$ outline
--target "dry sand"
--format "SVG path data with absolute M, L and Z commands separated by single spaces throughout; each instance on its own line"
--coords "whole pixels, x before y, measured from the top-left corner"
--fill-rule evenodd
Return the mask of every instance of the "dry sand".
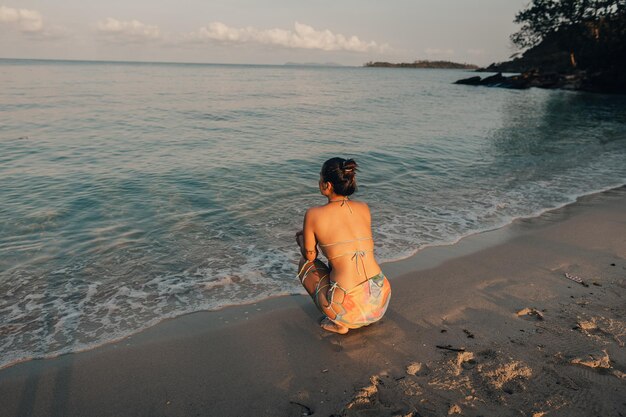
M 7 416 L 416 416 L 626 416 L 626 187 L 579 199 L 577 203 L 499 229 L 465 238 L 455 245 L 427 249 L 408 260 L 384 265 L 385 272 L 392 277 L 392 300 L 386 317 L 379 323 L 343 336 L 325 333 L 316 324 L 320 315 L 306 296 L 283 297 L 215 312 L 201 312 L 169 320 L 127 339 L 86 352 L 18 364 L 0 371 L 0 416 Z

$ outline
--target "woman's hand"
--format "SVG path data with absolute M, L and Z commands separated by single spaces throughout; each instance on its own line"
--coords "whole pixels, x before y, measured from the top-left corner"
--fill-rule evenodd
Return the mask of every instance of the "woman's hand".
M 299 230 L 295 235 L 295 238 L 298 245 L 301 250 L 304 244 L 304 239 L 303 230 Z

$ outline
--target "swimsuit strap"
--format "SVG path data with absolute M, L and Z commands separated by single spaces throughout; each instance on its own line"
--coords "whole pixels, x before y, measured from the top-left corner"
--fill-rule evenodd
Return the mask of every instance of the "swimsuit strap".
M 372 250 L 355 250 L 357 251 L 352 251 L 348 252 L 329 258 L 327 258 L 329 261 L 343 256 L 352 255 L 352 258 L 365 256 L 366 251 L 367 252 L 375 252 Z
M 355 267 L 357 271 L 358 275 L 360 275 L 360 270 L 359 272 L 358 263 L 360 257 L 361 261 L 365 274 L 365 264 L 363 258 L 366 254 L 366 251 L 362 250 L 358 250 L 354 252 L 354 254 L 351 259 L 355 259 Z
M 371 277 L 366 279 L 355 286 L 348 290 L 344 288 L 336 282 L 334 281 L 330 281 L 331 285 L 330 284 L 329 292 L 332 290 L 329 301 L 329 304 L 332 304 L 335 289 L 338 288 L 344 292 L 346 294 L 348 294 L 352 292 L 356 289 L 358 288 L 372 279 L 377 277 L 381 275 L 382 271 L 377 274 Z
M 314 261 L 308 261 L 307 259 L 307 262 L 305 262 L 300 270 L 297 275 L 299 278 L 302 284 L 303 284 L 305 279 L 310 271 L 314 268 L 315 268 L 315 264 Z M 304 274 L 302 274 L 302 273 L 309 263 L 311 263 L 310 264 L 308 268 Z
M 345 199 L 333 200 L 329 200 L 329 203 L 336 202 L 341 202 L 341 206 L 343 206 L 344 204 L 349 208 L 351 215 L 353 212 L 350 205 L 349 204 L 349 198 L 347 197 L 343 198 Z
M 348 240 L 341 241 L 332 243 L 324 244 L 319 244 L 320 247 L 325 247 L 332 246 L 345 243 L 349 243 L 359 241 L 370 240 L 374 239 L 371 237 L 363 237 L 359 238 Z
M 358 275 L 361 275 L 358 266 L 358 262 L 360 258 L 363 268 L 365 273 L 365 264 L 363 258 L 367 254 L 365 253 L 369 252 L 373 253 L 375 251 L 371 250 L 355 250 L 357 251 L 348 252 L 335 256 L 331 258 L 328 258 L 328 261 L 344 256 L 351 255 L 353 256 L 350 258 L 355 260 L 355 266 L 357 270 Z
M 335 281 L 331 281 L 331 283 L 330 287 L 328 291 L 330 293 L 330 297 L 328 300 L 329 306 L 332 305 L 335 291 L 336 287 L 337 288 L 341 289 L 346 294 L 347 294 L 355 288 L 348 290 L 345 289 L 336 282 Z

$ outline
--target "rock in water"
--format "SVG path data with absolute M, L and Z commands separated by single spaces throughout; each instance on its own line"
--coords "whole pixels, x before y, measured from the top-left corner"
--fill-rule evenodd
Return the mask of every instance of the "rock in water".
M 480 85 L 481 77 L 479 76 L 475 76 L 459 80 L 455 82 L 455 84 L 474 85 Z
M 507 78 L 502 75 L 500 72 L 496 74 L 488 77 L 483 78 L 480 82 L 480 85 L 497 86 L 501 85 L 502 84 L 507 81 Z

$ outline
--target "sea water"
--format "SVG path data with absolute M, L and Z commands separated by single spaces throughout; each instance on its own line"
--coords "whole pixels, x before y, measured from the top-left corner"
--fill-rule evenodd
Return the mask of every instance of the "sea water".
M 392 69 L 0 60 L 0 367 L 27 358 L 45 357 L 95 346 L 138 331 L 166 318 L 191 312 L 256 301 L 272 296 L 304 292 L 295 277 L 298 254 L 294 237 L 307 207 L 325 203 L 316 186 L 321 163 L 331 156 L 354 157 L 360 165 L 358 198 L 371 206 L 377 259 L 382 262 L 409 256 L 425 246 L 452 242 L 467 234 L 496 227 L 574 201 L 576 197 L 626 183 L 626 97 L 535 89 L 523 91 L 455 85 L 452 81 L 472 75 L 462 70 Z

